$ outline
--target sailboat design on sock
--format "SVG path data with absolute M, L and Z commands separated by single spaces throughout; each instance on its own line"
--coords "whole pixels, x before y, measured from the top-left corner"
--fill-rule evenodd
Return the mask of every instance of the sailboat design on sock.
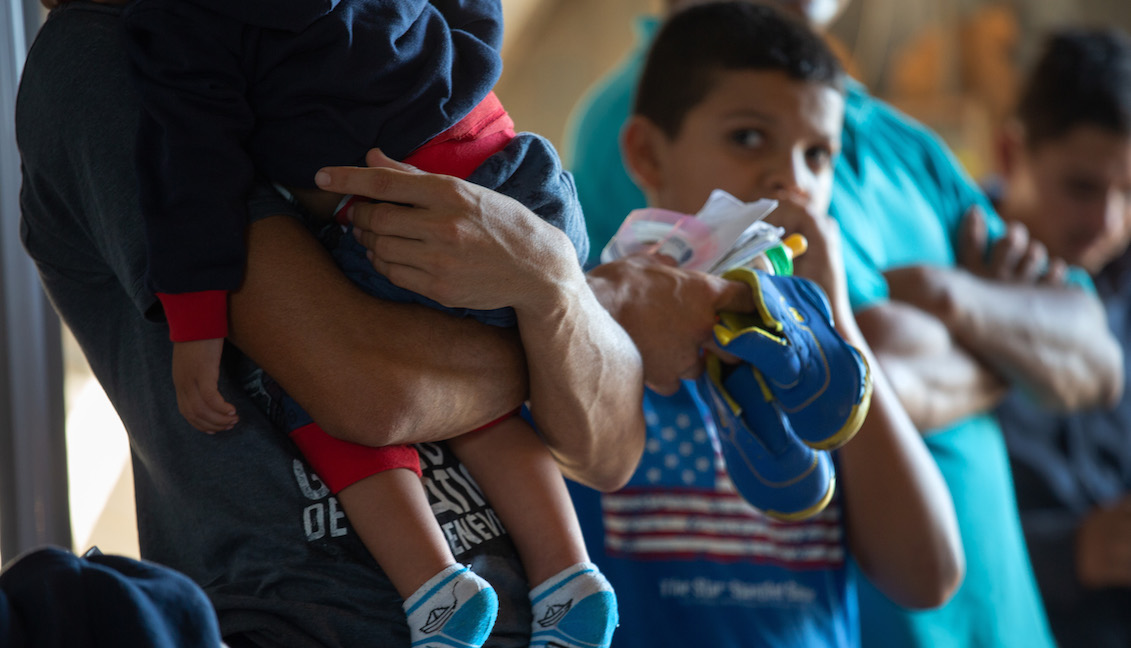
M 425 624 L 419 629 L 422 634 L 430 634 L 437 631 L 444 626 L 454 613 L 458 605 L 458 600 L 455 594 L 455 587 L 453 584 L 452 591 L 452 600 L 450 605 L 445 605 L 439 606 L 430 610 L 427 616 Z
M 546 610 L 544 616 L 537 622 L 543 627 L 549 627 L 558 623 L 572 607 L 573 599 L 569 599 L 564 603 L 551 605 Z
M 464 566 L 458 564 L 447 567 L 419 588 L 404 604 L 414 648 L 481 648 L 487 639 L 498 614 L 498 598 L 491 586 Z

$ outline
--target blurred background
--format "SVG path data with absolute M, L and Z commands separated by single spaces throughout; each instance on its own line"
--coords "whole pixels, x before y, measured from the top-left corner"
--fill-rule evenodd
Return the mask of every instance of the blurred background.
M 846 64 L 852 75 L 876 93 L 940 132 L 976 178 L 986 173 L 993 126 L 1010 108 L 1021 72 L 1026 69 L 1048 29 L 1068 25 L 1117 25 L 1131 31 L 1131 2 L 1122 0 L 851 0 L 844 15 L 829 30 L 847 59 Z M 497 92 L 520 128 L 541 133 L 560 146 L 569 110 L 593 80 L 611 67 L 634 42 L 633 17 L 661 10 L 660 0 L 503 0 L 508 19 L 504 71 Z
M 18 160 L 11 131 L 11 110 L 23 56 L 43 15 L 36 0 L 6 0 L 0 22 L 0 119 L 0 238 L 4 277 L 0 287 L 0 355 L 0 507 L 6 507 L 2 562 L 15 557 L 11 550 L 39 537 L 61 537 L 51 530 L 69 526 L 70 545 L 78 552 L 97 544 L 104 552 L 138 556 L 128 443 L 120 424 L 67 332 L 53 323 L 49 306 L 37 291 L 34 271 L 18 247 Z M 1118 25 L 1131 32 L 1131 1 L 1121 0 L 854 0 L 832 30 L 852 74 L 872 90 L 938 131 L 976 178 L 989 172 L 995 125 L 1010 110 L 1019 79 L 1048 28 L 1071 25 Z M 496 90 L 520 129 L 540 132 L 561 147 L 571 108 L 595 80 L 617 63 L 634 43 L 633 17 L 659 11 L 659 0 L 503 0 L 507 23 L 504 74 Z M 52 523 L 53 509 L 61 509 L 62 520 Z

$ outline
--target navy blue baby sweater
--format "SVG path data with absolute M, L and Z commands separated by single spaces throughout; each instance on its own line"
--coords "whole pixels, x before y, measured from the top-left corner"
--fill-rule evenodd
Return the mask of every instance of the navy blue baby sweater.
M 243 278 L 245 202 L 256 172 L 284 185 L 313 187 L 313 174 L 324 165 L 360 164 L 366 151 L 376 145 L 397 160 L 460 120 L 488 94 L 501 72 L 502 16 L 497 0 L 138 0 L 123 13 L 143 108 L 138 151 L 140 193 L 148 230 L 150 283 L 157 293 L 177 293 L 235 289 Z

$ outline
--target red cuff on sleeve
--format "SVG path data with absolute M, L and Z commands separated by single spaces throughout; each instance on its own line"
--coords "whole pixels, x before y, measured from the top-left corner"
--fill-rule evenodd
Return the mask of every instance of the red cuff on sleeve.
M 481 426 L 470 431 L 469 433 L 481 431 L 490 428 L 519 414 L 521 407 L 519 407 Z
M 176 294 L 156 293 L 163 306 L 170 330 L 170 339 L 175 342 L 181 342 L 221 338 L 226 337 L 228 332 L 227 319 L 227 302 L 228 290 L 208 290 L 202 291 Z
M 330 436 L 314 422 L 293 430 L 290 436 L 318 475 L 334 494 L 365 478 L 378 473 L 397 468 L 406 468 L 421 476 L 419 455 L 413 446 L 370 447 L 341 440 Z
M 488 158 L 500 151 L 516 136 L 513 122 L 494 93 L 490 92 L 473 110 L 460 121 L 413 152 L 403 161 L 423 171 L 449 175 L 465 179 Z
M 422 145 L 402 161 L 423 171 L 454 176 L 464 180 L 487 159 L 505 148 L 516 135 L 514 123 L 494 92 L 489 92 L 485 98 L 460 121 Z M 349 225 L 345 214 L 352 204 L 365 198 L 354 196 L 341 204 L 335 213 L 335 219 L 339 224 Z

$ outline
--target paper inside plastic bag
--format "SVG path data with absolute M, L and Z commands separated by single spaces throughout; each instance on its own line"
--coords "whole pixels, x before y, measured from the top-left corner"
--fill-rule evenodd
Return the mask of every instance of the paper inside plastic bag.
M 607 262 L 635 253 L 649 253 L 664 254 L 674 259 L 680 267 L 720 274 L 731 268 L 744 265 L 781 241 L 784 230 L 763 222 L 764 218 L 777 207 L 778 201 L 766 199 L 745 203 L 724 191 L 715 189 L 697 214 L 691 215 L 655 208 L 638 209 L 631 212 L 601 254 L 601 262 Z

